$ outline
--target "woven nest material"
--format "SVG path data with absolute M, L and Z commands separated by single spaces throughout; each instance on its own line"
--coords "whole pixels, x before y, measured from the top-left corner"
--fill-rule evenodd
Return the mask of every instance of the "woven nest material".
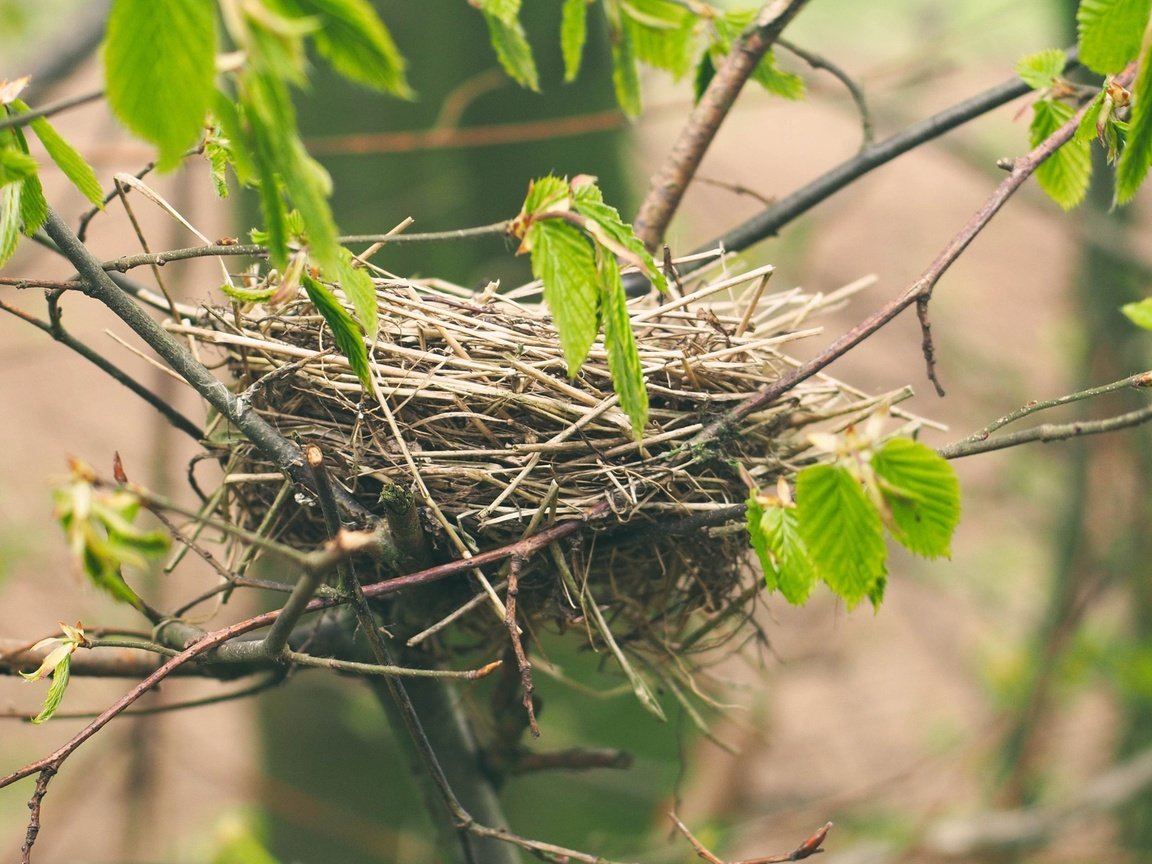
M 170 325 L 173 330 L 223 350 L 238 391 L 288 438 L 319 445 L 334 465 L 332 472 L 366 507 L 378 511 L 380 494 L 401 489 L 413 493 L 439 561 L 506 544 L 552 522 L 579 515 L 606 501 L 612 512 L 577 543 L 535 557 L 521 575 L 519 607 L 532 621 L 579 619 L 591 604 L 610 610 L 603 639 L 666 644 L 680 637 L 693 612 L 728 613 L 758 580 L 741 570 L 747 539 L 736 523 L 683 537 L 664 537 L 660 528 L 738 504 L 748 496 L 744 473 L 765 488 L 815 458 L 806 436 L 813 426 L 840 428 L 908 394 L 868 396 L 828 377 L 814 376 L 742 423 L 738 431 L 695 448 L 689 443 L 705 426 L 795 365 L 781 351 L 789 343 L 818 331 L 803 329 L 811 316 L 844 300 L 867 279 L 827 295 L 764 291 L 771 267 L 732 276 L 722 274 L 689 287 L 686 295 L 633 301 L 632 317 L 649 393 L 651 419 L 637 442 L 613 391 L 603 344 L 597 342 L 578 377 L 569 379 L 555 330 L 534 285 L 508 294 L 470 292 L 449 285 L 390 279 L 378 282 L 379 334 L 370 351 L 375 392 L 365 392 L 322 320 L 305 300 L 274 309 L 210 311 L 198 321 Z M 265 528 L 283 481 L 250 445 L 235 440 L 225 462 L 234 520 Z M 315 507 L 291 503 L 277 512 L 274 534 L 285 543 L 314 544 L 324 533 Z M 446 602 L 429 615 L 428 626 L 481 590 L 455 583 Z M 499 629 L 495 615 L 467 615 Z

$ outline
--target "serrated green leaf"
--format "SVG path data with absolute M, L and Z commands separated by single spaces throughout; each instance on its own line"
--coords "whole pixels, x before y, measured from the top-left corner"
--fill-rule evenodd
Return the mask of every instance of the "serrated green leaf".
M 1073 140 L 1082 145 L 1088 145 L 1099 136 L 1097 126 L 1103 106 L 1105 94 L 1101 90 L 1092 100 L 1077 127 Z
M 47 219 L 48 209 L 41 182 L 37 175 L 33 175 L 26 178 L 23 182 L 23 188 L 20 201 L 20 216 L 23 233 L 27 236 L 31 236 L 43 226 Z
M 748 499 L 746 515 L 751 542 L 761 564 L 769 591 L 779 590 L 788 602 L 794 605 L 801 605 L 808 599 L 817 579 L 817 574 L 800 536 L 797 509 L 772 500 L 762 505 L 754 494 Z
M 1023 57 L 1017 62 L 1016 71 L 1023 81 L 1034 90 L 1045 90 L 1051 87 L 1054 79 L 1062 74 L 1067 61 L 1064 51 L 1060 49 L 1046 49 Z
M 372 336 L 378 331 L 378 310 L 375 284 L 364 268 L 354 266 L 351 253 L 343 249 L 337 271 L 337 280 L 356 312 L 356 316 L 366 333 Z
M 1082 63 L 1099 74 L 1114 74 L 1122 70 L 1131 60 L 1135 59 L 1140 48 L 1142 34 L 1148 26 L 1152 0 L 1081 0 L 1077 13 L 1077 20 L 1079 36 L 1079 56 Z
M 1132 198 L 1145 179 L 1152 164 L 1152 21 L 1146 26 L 1136 78 L 1131 88 L 1134 95 L 1125 145 L 1116 164 L 1116 187 L 1115 196 L 1118 204 L 1124 204 Z
M 770 51 L 765 54 L 753 72 L 751 78 L 762 86 L 768 92 L 786 99 L 797 101 L 803 99 L 805 95 L 805 84 L 803 79 L 799 76 L 781 69 L 777 66 L 774 53 Z
M 960 492 L 955 473 L 947 461 L 925 445 L 907 438 L 894 438 L 886 443 L 872 458 L 871 466 L 881 481 L 880 490 L 893 518 L 890 528 L 895 539 L 915 554 L 929 558 L 950 556 L 950 542 L 960 518 Z
M 21 221 L 21 201 L 24 185 L 22 181 L 17 181 L 0 186 L 0 267 L 10 259 L 16 248 L 19 241 Z
M 614 389 L 620 400 L 620 405 L 630 420 L 634 437 L 640 441 L 647 421 L 649 405 L 643 370 L 627 306 L 627 299 L 621 279 L 619 267 L 613 255 L 605 250 L 598 250 L 596 261 L 602 293 L 601 308 L 606 352 Z
M 43 117 L 30 121 L 30 128 L 35 133 L 51 159 L 89 202 L 103 210 L 103 191 L 92 167 Z M 21 100 L 14 100 L 13 105 L 18 111 L 25 112 L 31 109 Z
M 629 28 L 622 26 L 611 31 L 611 49 L 613 64 L 613 83 L 618 104 L 625 115 L 630 118 L 638 117 L 642 110 L 642 101 L 636 57 Z
M 529 215 L 533 215 L 556 210 L 566 210 L 569 206 L 570 187 L 566 179 L 552 175 L 547 175 L 530 182 L 529 189 L 521 212 Z
M 21 182 L 28 177 L 36 175 L 38 168 L 37 161 L 30 155 L 14 147 L 0 147 L 0 185 Z
M 628 254 L 624 257 L 638 259 L 645 275 L 657 290 L 663 293 L 667 290 L 666 278 L 641 240 L 635 235 L 632 225 L 624 222 L 616 209 L 604 202 L 601 190 L 593 183 L 585 183 L 575 187 L 572 192 L 571 207 L 578 213 L 595 222 L 612 243 L 621 248 Z
M 337 301 L 328 288 L 304 273 L 301 279 L 309 298 L 331 329 L 337 345 L 366 390 L 371 390 L 372 380 L 367 351 L 360 329 L 348 311 Z
M 851 608 L 874 594 L 885 574 L 886 549 L 883 538 L 883 525 L 880 515 L 871 503 L 858 480 L 844 468 L 833 465 L 816 465 L 803 469 L 797 476 L 796 497 L 799 534 L 818 573 L 834 592 Z
M 37 716 L 30 721 L 34 724 L 42 724 L 51 718 L 59 708 L 70 679 L 70 666 L 71 654 L 65 654 L 53 671 L 51 684 L 41 709 Z
M 587 14 L 588 4 L 587 0 L 563 0 L 560 40 L 564 66 L 564 81 L 568 83 L 574 81 L 578 76 L 582 61 L 583 51 L 587 38 Z
M 622 4 L 623 20 L 631 41 L 636 59 L 651 66 L 670 72 L 676 79 L 682 78 L 692 67 L 695 45 L 695 31 L 696 17 L 684 6 L 664 0 L 625 0 Z
M 558 220 L 541 220 L 532 223 L 528 230 L 528 238 L 531 248 L 531 265 L 534 276 L 544 283 L 544 299 L 552 314 L 566 361 L 568 374 L 573 377 L 578 373 L 596 337 L 600 322 L 598 304 L 599 292 L 597 268 L 591 243 L 575 226 Z
M 103 54 L 107 84 L 107 100 L 118 118 L 130 130 L 159 148 L 158 168 L 165 171 L 178 165 L 185 151 L 197 142 L 213 98 L 215 71 L 215 4 L 197 0 L 115 0 L 109 15 Z
M 1037 168 L 1036 177 L 1042 189 L 1065 210 L 1070 210 L 1082 201 L 1087 191 L 1091 176 L 1091 155 L 1087 145 L 1074 139 L 1063 145 Z M 1075 113 L 1074 109 L 1064 103 L 1042 98 L 1034 104 L 1034 114 L 1030 129 L 1032 147 L 1037 146 L 1068 121 Z
M 519 18 L 520 0 L 471 0 L 483 15 L 489 30 L 490 40 L 501 66 L 514 81 L 535 92 L 539 92 L 539 79 L 537 69 L 527 37 Z
M 311 36 L 318 52 L 345 78 L 401 98 L 410 99 L 413 95 L 405 76 L 405 62 L 386 27 L 368 0 L 276 0 L 276 5 L 284 12 L 313 19 L 318 24 Z
M 1121 307 L 1121 312 L 1133 323 L 1147 330 L 1152 330 L 1152 298 L 1148 298 L 1141 301 L 1126 304 Z

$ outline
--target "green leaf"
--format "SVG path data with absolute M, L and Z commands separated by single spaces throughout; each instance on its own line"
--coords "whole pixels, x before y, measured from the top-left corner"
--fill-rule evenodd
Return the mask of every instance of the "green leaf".
M 560 40 L 564 65 L 564 80 L 567 84 L 577 78 L 581 66 L 584 46 L 587 40 L 587 14 L 588 4 L 587 0 L 563 0 Z
M 304 273 L 301 280 L 311 301 L 331 329 L 337 345 L 349 362 L 351 367 L 367 391 L 371 389 L 372 381 L 366 346 L 359 327 L 345 308 L 337 301 L 328 288 Z
M 560 220 L 549 219 L 533 222 L 529 228 L 527 238 L 531 248 L 531 265 L 534 276 L 543 281 L 545 301 L 552 313 L 566 361 L 569 376 L 575 377 L 587 356 L 599 329 L 598 295 L 599 291 L 597 268 L 591 243 L 576 227 Z
M 47 721 L 55 714 L 61 703 L 70 679 L 70 666 L 71 654 L 65 654 L 55 668 L 52 674 L 52 681 L 40 712 L 31 722 L 38 725 Z
M 625 0 L 622 4 L 623 20 L 631 41 L 636 59 L 649 65 L 669 72 L 677 79 L 682 78 L 692 67 L 694 53 L 696 16 L 682 5 L 664 0 Z
M 1138 326 L 1148 330 L 1152 330 L 1152 298 L 1148 298 L 1141 301 L 1126 304 L 1121 307 L 1121 312 L 1131 321 Z
M 883 525 L 880 515 L 870 502 L 859 481 L 845 468 L 833 465 L 815 465 L 804 469 L 797 475 L 796 496 L 799 533 L 821 578 L 852 608 L 865 598 L 874 597 L 885 575 L 886 550 L 883 538 Z
M 1045 90 L 1051 87 L 1054 79 L 1061 75 L 1067 62 L 1066 54 L 1060 49 L 1047 49 L 1023 57 L 1017 62 L 1016 71 L 1023 81 L 1035 90 Z
M 38 175 L 33 175 L 26 178 L 23 182 L 23 188 L 20 200 L 20 217 L 22 224 L 22 231 L 27 236 L 31 236 L 44 225 L 47 219 L 48 213 L 48 207 Z
M 638 117 L 642 110 L 642 102 L 637 61 L 629 27 L 620 27 L 614 29 L 610 28 L 611 48 L 613 64 L 613 80 L 617 101 L 625 115 L 631 118 Z
M 627 299 L 615 257 L 605 250 L 598 250 L 596 257 L 598 275 L 603 292 L 601 304 L 606 352 L 614 389 L 620 399 L 621 407 L 630 419 L 634 437 L 640 441 L 647 422 L 649 403 L 642 365 L 627 306 Z
M 1099 74 L 1114 74 L 1122 70 L 1140 51 L 1141 37 L 1148 25 L 1152 0 L 1081 0 L 1077 15 L 1079 37 L 1080 61 Z
M 372 336 L 378 331 L 378 312 L 376 288 L 371 278 L 363 267 L 354 266 L 351 253 L 342 249 L 336 274 L 337 280 L 356 312 L 356 316 L 366 333 Z
M 31 121 L 30 127 L 37 136 L 51 159 L 88 201 L 103 210 L 103 191 L 93 169 L 87 162 L 43 117 Z M 12 105 L 22 112 L 30 111 L 29 107 L 20 100 L 15 100 Z
M 577 213 L 595 222 L 615 254 L 621 254 L 639 264 L 645 275 L 657 290 L 664 293 L 667 289 L 666 278 L 643 243 L 635 234 L 631 224 L 623 222 L 618 210 L 604 202 L 601 190 L 591 181 L 576 186 L 572 191 L 571 206 Z M 602 240 L 593 233 L 593 239 Z
M 519 18 L 521 0 L 470 0 L 481 11 L 489 29 L 490 40 L 501 65 L 510 77 L 522 86 L 536 92 L 540 91 L 538 73 L 526 35 Z
M 275 5 L 287 14 L 311 18 L 319 24 L 311 35 L 317 50 L 345 78 L 401 98 L 410 99 L 413 95 L 405 76 L 405 62 L 387 29 L 368 0 L 275 0 Z
M 19 241 L 21 225 L 21 202 L 24 185 L 20 180 L 0 186 L 0 267 L 12 257 Z
M 693 85 L 693 96 L 694 102 L 698 102 L 715 76 L 716 70 L 713 60 L 711 51 L 705 51 L 698 64 L 694 78 Z
M 1065 210 L 1070 210 L 1082 201 L 1087 191 L 1091 176 L 1091 158 L 1088 146 L 1073 139 L 1063 145 L 1037 168 L 1036 177 L 1042 189 Z M 1042 98 L 1034 104 L 1034 114 L 1030 129 L 1032 147 L 1037 146 L 1068 121 L 1075 113 L 1074 109 L 1064 103 Z
M 776 65 L 774 53 L 769 51 L 763 57 L 753 72 L 751 78 L 761 85 L 768 92 L 786 99 L 795 101 L 803 99 L 805 95 L 805 84 L 803 79 L 799 76 L 781 69 Z
M 115 0 L 109 15 L 104 50 L 108 102 L 125 127 L 159 147 L 159 169 L 166 170 L 177 166 L 186 150 L 197 142 L 213 98 L 215 71 L 215 4 L 202 0 Z
M 955 473 L 947 461 L 925 445 L 907 438 L 894 438 L 886 443 L 871 459 L 872 468 L 881 481 L 880 489 L 892 517 L 890 528 L 895 539 L 915 554 L 930 558 L 950 556 L 950 542 L 960 518 L 960 492 Z
M 1132 198 L 1146 177 L 1152 162 L 1152 22 L 1149 23 L 1145 31 L 1136 78 L 1131 89 L 1134 95 L 1128 127 L 1126 144 L 1116 164 L 1116 202 L 1121 205 Z
M 748 500 L 746 514 L 748 532 L 764 573 L 768 591 L 779 590 L 788 602 L 794 605 L 801 605 L 809 598 L 818 577 L 799 532 L 797 509 L 777 500 L 769 500 L 763 503 L 753 494 Z
M 21 182 L 28 177 L 36 175 L 38 168 L 36 159 L 16 147 L 0 147 L 0 185 Z

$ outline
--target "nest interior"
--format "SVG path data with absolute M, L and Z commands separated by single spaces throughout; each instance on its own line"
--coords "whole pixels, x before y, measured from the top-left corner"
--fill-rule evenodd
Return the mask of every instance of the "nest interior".
M 413 496 L 437 561 L 504 545 L 555 521 L 580 516 L 602 502 L 611 510 L 573 542 L 535 557 L 520 576 L 519 609 L 532 623 L 584 620 L 591 605 L 607 611 L 596 639 L 664 649 L 684 636 L 694 612 L 707 619 L 741 612 L 758 581 L 742 565 L 747 544 L 740 522 L 675 536 L 664 529 L 728 509 L 748 497 L 747 476 L 765 488 L 814 458 L 806 434 L 813 426 L 846 426 L 905 393 L 868 396 L 824 375 L 812 377 L 725 435 L 698 446 L 692 440 L 707 424 L 795 365 L 782 351 L 788 343 L 819 331 L 805 328 L 810 317 L 864 287 L 865 279 L 826 295 L 766 290 L 770 266 L 731 275 L 719 264 L 680 295 L 634 300 L 631 313 L 650 400 L 650 420 L 637 441 L 612 387 L 605 348 L 598 340 L 579 374 L 570 379 L 554 327 L 534 285 L 510 293 L 472 292 L 442 283 L 387 279 L 378 281 L 379 332 L 369 349 L 374 387 L 367 392 L 334 345 L 331 332 L 305 299 L 279 307 L 206 311 L 198 320 L 170 324 L 205 349 L 220 350 L 243 398 L 291 439 L 319 445 L 336 466 L 332 474 L 367 507 L 380 513 L 382 496 Z M 250 445 L 224 436 L 231 519 L 268 530 L 281 541 L 308 546 L 322 538 L 321 520 L 307 501 L 283 501 L 283 479 Z M 428 615 L 430 628 L 452 610 L 499 603 L 500 575 L 492 586 L 454 585 Z M 463 619 L 499 632 L 499 617 L 470 611 Z

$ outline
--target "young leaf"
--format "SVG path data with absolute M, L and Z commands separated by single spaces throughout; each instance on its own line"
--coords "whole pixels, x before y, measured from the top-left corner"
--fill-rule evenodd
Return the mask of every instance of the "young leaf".
M 370 337 L 375 337 L 378 325 L 378 310 L 375 284 L 364 268 L 354 266 L 351 253 L 341 248 L 335 276 L 356 312 L 357 319 Z
M 93 169 L 87 162 L 43 117 L 31 121 L 30 127 L 40 140 L 49 156 L 65 175 L 89 202 L 102 209 L 103 205 L 103 191 Z M 21 112 L 29 111 L 27 104 L 20 100 L 15 100 L 13 104 Z
M 366 390 L 371 390 L 372 381 L 366 346 L 359 327 L 345 308 L 337 301 L 328 288 L 305 273 L 301 279 L 309 298 L 331 329 L 336 343 L 342 354 L 348 359 L 350 366 Z
M 522 86 L 536 92 L 540 91 L 538 74 L 529 43 L 519 17 L 521 2 L 517 0 L 469 0 L 472 4 L 481 11 L 488 26 L 490 39 L 501 65 L 510 77 Z
M 0 147 L 0 185 L 12 183 L 19 183 L 29 176 L 33 176 L 37 173 L 38 165 L 35 158 L 14 147 Z
M 1148 330 L 1152 330 L 1152 298 L 1147 298 L 1141 301 L 1126 304 L 1121 307 L 1121 312 L 1131 321 L 1138 326 Z
M 768 52 L 763 57 L 753 72 L 751 77 L 768 92 L 786 99 L 797 101 L 803 99 L 805 95 L 805 84 L 803 79 L 799 76 L 781 69 L 776 65 L 774 52 Z
M 886 551 L 881 517 L 869 500 L 860 483 L 846 468 L 834 465 L 815 465 L 804 469 L 797 475 L 796 496 L 799 535 L 807 548 L 810 558 L 823 579 L 851 608 L 867 597 L 873 596 L 885 574 Z
M 565 0 L 562 9 L 561 32 L 560 40 L 564 66 L 564 82 L 569 83 L 576 79 L 580 70 L 584 46 L 587 40 L 587 14 L 588 4 L 587 0 Z
M 676 79 L 680 79 L 691 69 L 694 53 L 696 16 L 682 5 L 664 0 L 624 0 L 622 7 L 622 17 L 629 34 L 637 60 L 671 73 Z
M 788 602 L 794 605 L 801 605 L 808 599 L 817 579 L 817 574 L 799 533 L 797 509 L 778 500 L 762 500 L 753 494 L 747 501 L 747 525 L 753 547 L 756 551 L 765 576 L 768 591 L 779 590 Z
M 159 147 L 159 169 L 166 170 L 177 166 L 184 152 L 197 141 L 214 94 L 215 62 L 215 4 L 197 0 L 115 0 L 109 15 L 104 50 L 108 102 L 125 127 Z
M 627 299 L 621 279 L 619 267 L 613 254 L 598 248 L 596 255 L 597 270 L 602 290 L 601 304 L 606 352 L 614 390 L 619 395 L 621 407 L 630 419 L 634 438 L 641 440 L 647 420 L 649 403 L 642 366 L 627 306 Z
M 281 11 L 299 18 L 309 18 L 319 23 L 311 35 L 317 50 L 345 78 L 401 98 L 410 99 L 413 95 L 405 76 L 405 62 L 387 29 L 368 0 L 274 0 Z
M 6 263 L 14 253 L 19 240 L 21 225 L 21 202 L 24 185 L 22 181 L 17 180 L 0 186 L 0 265 Z
M 69 682 L 71 654 L 67 652 L 55 667 L 52 674 L 52 681 L 40 712 L 31 722 L 38 725 L 47 721 L 55 714 L 61 703 Z
M 1087 145 L 1072 139 L 1054 152 L 1036 171 L 1036 177 L 1042 189 L 1065 210 L 1070 210 L 1080 203 L 1087 191 L 1091 175 L 1091 156 Z M 1069 105 L 1048 99 L 1042 99 L 1034 104 L 1034 115 L 1030 129 L 1032 146 L 1037 146 L 1070 119 L 1075 112 Z
M 555 219 L 533 221 L 528 230 L 527 239 L 531 252 L 531 265 L 534 276 L 543 281 L 545 301 L 553 315 L 570 376 L 575 376 L 586 358 L 599 329 L 598 276 L 592 245 L 577 227 Z
M 1081 0 L 1077 13 L 1079 38 L 1080 60 L 1092 70 L 1101 74 L 1114 74 L 1122 70 L 1137 54 L 1140 49 L 1141 37 L 1148 25 L 1152 0 Z
M 886 443 L 872 458 L 871 465 L 880 480 L 880 489 L 892 517 L 890 528 L 895 539 L 915 554 L 930 558 L 949 556 L 951 539 L 960 518 L 960 498 L 959 485 L 954 472 L 946 460 L 924 445 L 907 438 L 894 438 Z
M 1137 74 L 1132 89 L 1136 95 L 1132 102 L 1131 115 L 1128 127 L 1126 144 L 1116 164 L 1116 190 L 1115 195 L 1117 203 L 1122 204 L 1130 200 L 1144 180 L 1152 163 L 1152 21 L 1146 27 Z
M 48 215 L 48 207 L 38 175 L 31 175 L 23 180 L 23 188 L 20 199 L 20 217 L 22 224 L 22 231 L 27 236 L 31 236 L 44 225 Z
M 1048 49 L 1023 57 L 1017 62 L 1016 71 L 1023 81 L 1035 90 L 1046 90 L 1052 86 L 1054 79 L 1061 75 L 1067 62 L 1064 51 L 1057 49 Z
M 625 115 L 630 118 L 636 118 L 642 111 L 642 102 L 637 62 L 629 28 L 625 26 L 614 26 L 610 23 L 611 50 L 613 63 L 613 80 L 617 101 Z
M 604 202 L 601 190 L 592 182 L 578 183 L 572 187 L 571 205 L 573 210 L 593 221 L 597 227 L 592 233 L 596 240 L 630 263 L 637 264 L 656 289 L 662 293 L 667 290 L 666 278 L 642 242 L 636 236 L 631 225 L 623 222 L 618 211 L 613 207 Z

